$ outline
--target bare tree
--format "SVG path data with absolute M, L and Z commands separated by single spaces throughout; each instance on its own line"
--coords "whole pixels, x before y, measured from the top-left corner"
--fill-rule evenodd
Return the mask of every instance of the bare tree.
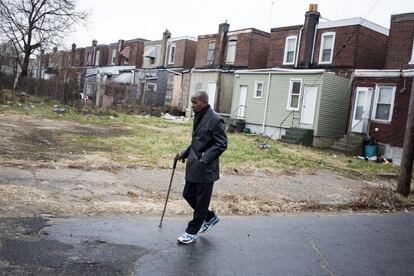
M 0 0 L 0 41 L 11 41 L 17 55 L 17 60 L 21 69 L 21 76 L 27 76 L 30 56 L 40 49 L 49 49 L 59 44 L 63 39 L 64 35 L 71 31 L 75 23 L 84 23 L 88 15 L 86 11 L 78 11 L 76 8 L 76 0 Z

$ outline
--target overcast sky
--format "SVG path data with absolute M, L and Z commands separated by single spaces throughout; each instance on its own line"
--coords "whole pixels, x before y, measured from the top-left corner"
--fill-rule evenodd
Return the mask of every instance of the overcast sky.
M 100 45 L 116 42 L 120 39 L 142 38 L 152 40 L 161 39 L 163 30 L 169 29 L 173 37 L 186 36 L 196 36 L 204 34 L 217 33 L 218 25 L 226 20 L 230 25 L 230 30 L 234 30 L 252 27 L 269 32 L 270 28 L 277 27 L 304 24 L 304 14 L 308 9 L 310 3 L 315 3 L 319 5 L 318 9 L 322 17 L 331 20 L 359 17 L 365 17 L 369 20 L 384 27 L 389 28 L 390 22 L 390 15 L 401 13 L 414 12 L 414 0 L 408 0 L 272 0 L 149 0 L 145 1 L 123 0 L 78 0 L 78 8 L 91 11 L 88 26 L 77 27 L 75 32 L 66 39 L 65 43 L 67 48 L 74 42 L 80 47 L 90 46 L 92 40 L 96 39 Z

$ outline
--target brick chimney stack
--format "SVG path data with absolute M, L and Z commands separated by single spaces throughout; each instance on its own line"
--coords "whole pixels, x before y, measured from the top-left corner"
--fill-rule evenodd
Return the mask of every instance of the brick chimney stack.
M 319 22 L 320 14 L 318 11 L 318 4 L 309 4 L 309 10 L 305 14 L 305 21 L 303 27 L 300 43 L 300 46 L 298 60 L 298 68 L 310 68 L 312 62 L 311 58 L 314 44 L 314 38 L 316 31 L 316 27 Z
M 220 68 L 222 67 L 224 59 L 225 50 L 227 42 L 227 34 L 229 30 L 229 26 L 230 26 L 227 22 L 219 24 L 219 29 L 218 33 L 216 37 L 216 44 L 214 62 L 213 66 Z

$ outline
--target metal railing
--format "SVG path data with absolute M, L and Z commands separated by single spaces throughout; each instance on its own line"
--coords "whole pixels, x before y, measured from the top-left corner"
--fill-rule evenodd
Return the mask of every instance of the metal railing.
M 232 118 L 243 119 L 244 119 L 245 115 L 246 105 L 240 105 L 233 111 L 232 116 Z M 239 111 L 242 111 L 243 112 L 243 116 L 239 116 Z

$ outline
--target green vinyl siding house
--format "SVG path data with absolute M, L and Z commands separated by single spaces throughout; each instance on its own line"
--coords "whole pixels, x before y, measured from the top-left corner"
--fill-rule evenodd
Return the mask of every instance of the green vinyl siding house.
M 271 69 L 247 70 L 239 70 L 235 72 L 231 117 L 238 120 L 244 120 L 246 125 L 253 133 L 259 133 L 276 139 L 289 140 L 305 145 L 319 147 L 329 147 L 337 139 L 343 136 L 346 132 L 350 95 L 349 79 L 326 72 L 322 69 L 301 70 L 273 68 Z M 301 137 L 292 138 L 286 137 L 296 133 L 305 140 L 298 139 Z

